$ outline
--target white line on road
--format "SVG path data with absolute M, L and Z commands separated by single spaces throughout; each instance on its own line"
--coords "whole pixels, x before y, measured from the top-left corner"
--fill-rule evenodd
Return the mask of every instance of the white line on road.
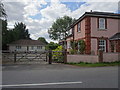
M 9 87 L 22 86 L 36 86 L 49 85 L 53 85 L 66 84 L 79 84 L 83 82 L 79 81 L 77 82 L 62 82 L 50 83 L 44 83 L 32 84 L 20 84 L 8 85 L 0 85 L 0 87 Z

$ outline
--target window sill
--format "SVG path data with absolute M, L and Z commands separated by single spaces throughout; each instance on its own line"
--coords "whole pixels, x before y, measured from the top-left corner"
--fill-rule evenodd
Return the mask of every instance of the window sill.
M 98 31 L 107 31 L 107 29 L 99 29 L 98 27 Z
M 78 33 L 81 33 L 81 31 L 78 31 Z

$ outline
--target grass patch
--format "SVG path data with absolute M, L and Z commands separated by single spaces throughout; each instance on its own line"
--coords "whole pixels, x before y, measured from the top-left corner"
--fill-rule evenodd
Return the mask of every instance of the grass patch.
M 66 64 L 73 65 L 84 67 L 97 67 L 110 66 L 116 66 L 120 65 L 120 61 L 115 61 L 117 62 L 108 62 L 96 63 L 86 63 L 88 62 L 84 63 L 86 62 L 73 63 L 68 63 Z

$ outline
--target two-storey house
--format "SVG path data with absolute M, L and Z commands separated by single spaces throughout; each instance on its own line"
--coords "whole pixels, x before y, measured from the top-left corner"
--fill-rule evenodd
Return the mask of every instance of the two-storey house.
M 119 26 L 120 20 L 120 14 L 111 13 L 105 12 L 94 12 L 90 11 L 92 12 L 86 12 L 74 23 L 67 29 L 69 29 L 70 37 L 69 35 L 66 39 L 67 43 L 67 48 L 68 52 L 71 46 L 70 45 L 70 41 L 74 41 L 76 42 L 80 40 L 84 40 L 85 42 L 85 53 L 88 54 L 97 54 L 98 52 L 98 50 L 103 50 L 105 52 L 120 52 L 120 24 Z M 113 37 L 117 37 L 117 39 L 112 39 Z M 114 44 L 113 42 L 114 40 Z M 113 49 L 115 50 L 112 50 Z

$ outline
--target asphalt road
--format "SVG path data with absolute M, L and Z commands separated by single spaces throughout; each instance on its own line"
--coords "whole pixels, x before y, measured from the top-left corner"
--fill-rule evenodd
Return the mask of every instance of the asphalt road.
M 69 65 L 58 64 L 55 64 L 51 65 L 11 65 L 3 66 L 2 79 L 3 79 L 2 81 L 3 87 L 8 88 L 45 88 L 118 88 L 118 68 L 117 66 L 109 67 L 95 67 L 93 68 L 73 66 Z M 4 86 L 6 85 L 13 85 L 11 86 Z M 19 86 L 14 86 L 17 85 Z M 28 85 L 29 84 L 31 85 Z

